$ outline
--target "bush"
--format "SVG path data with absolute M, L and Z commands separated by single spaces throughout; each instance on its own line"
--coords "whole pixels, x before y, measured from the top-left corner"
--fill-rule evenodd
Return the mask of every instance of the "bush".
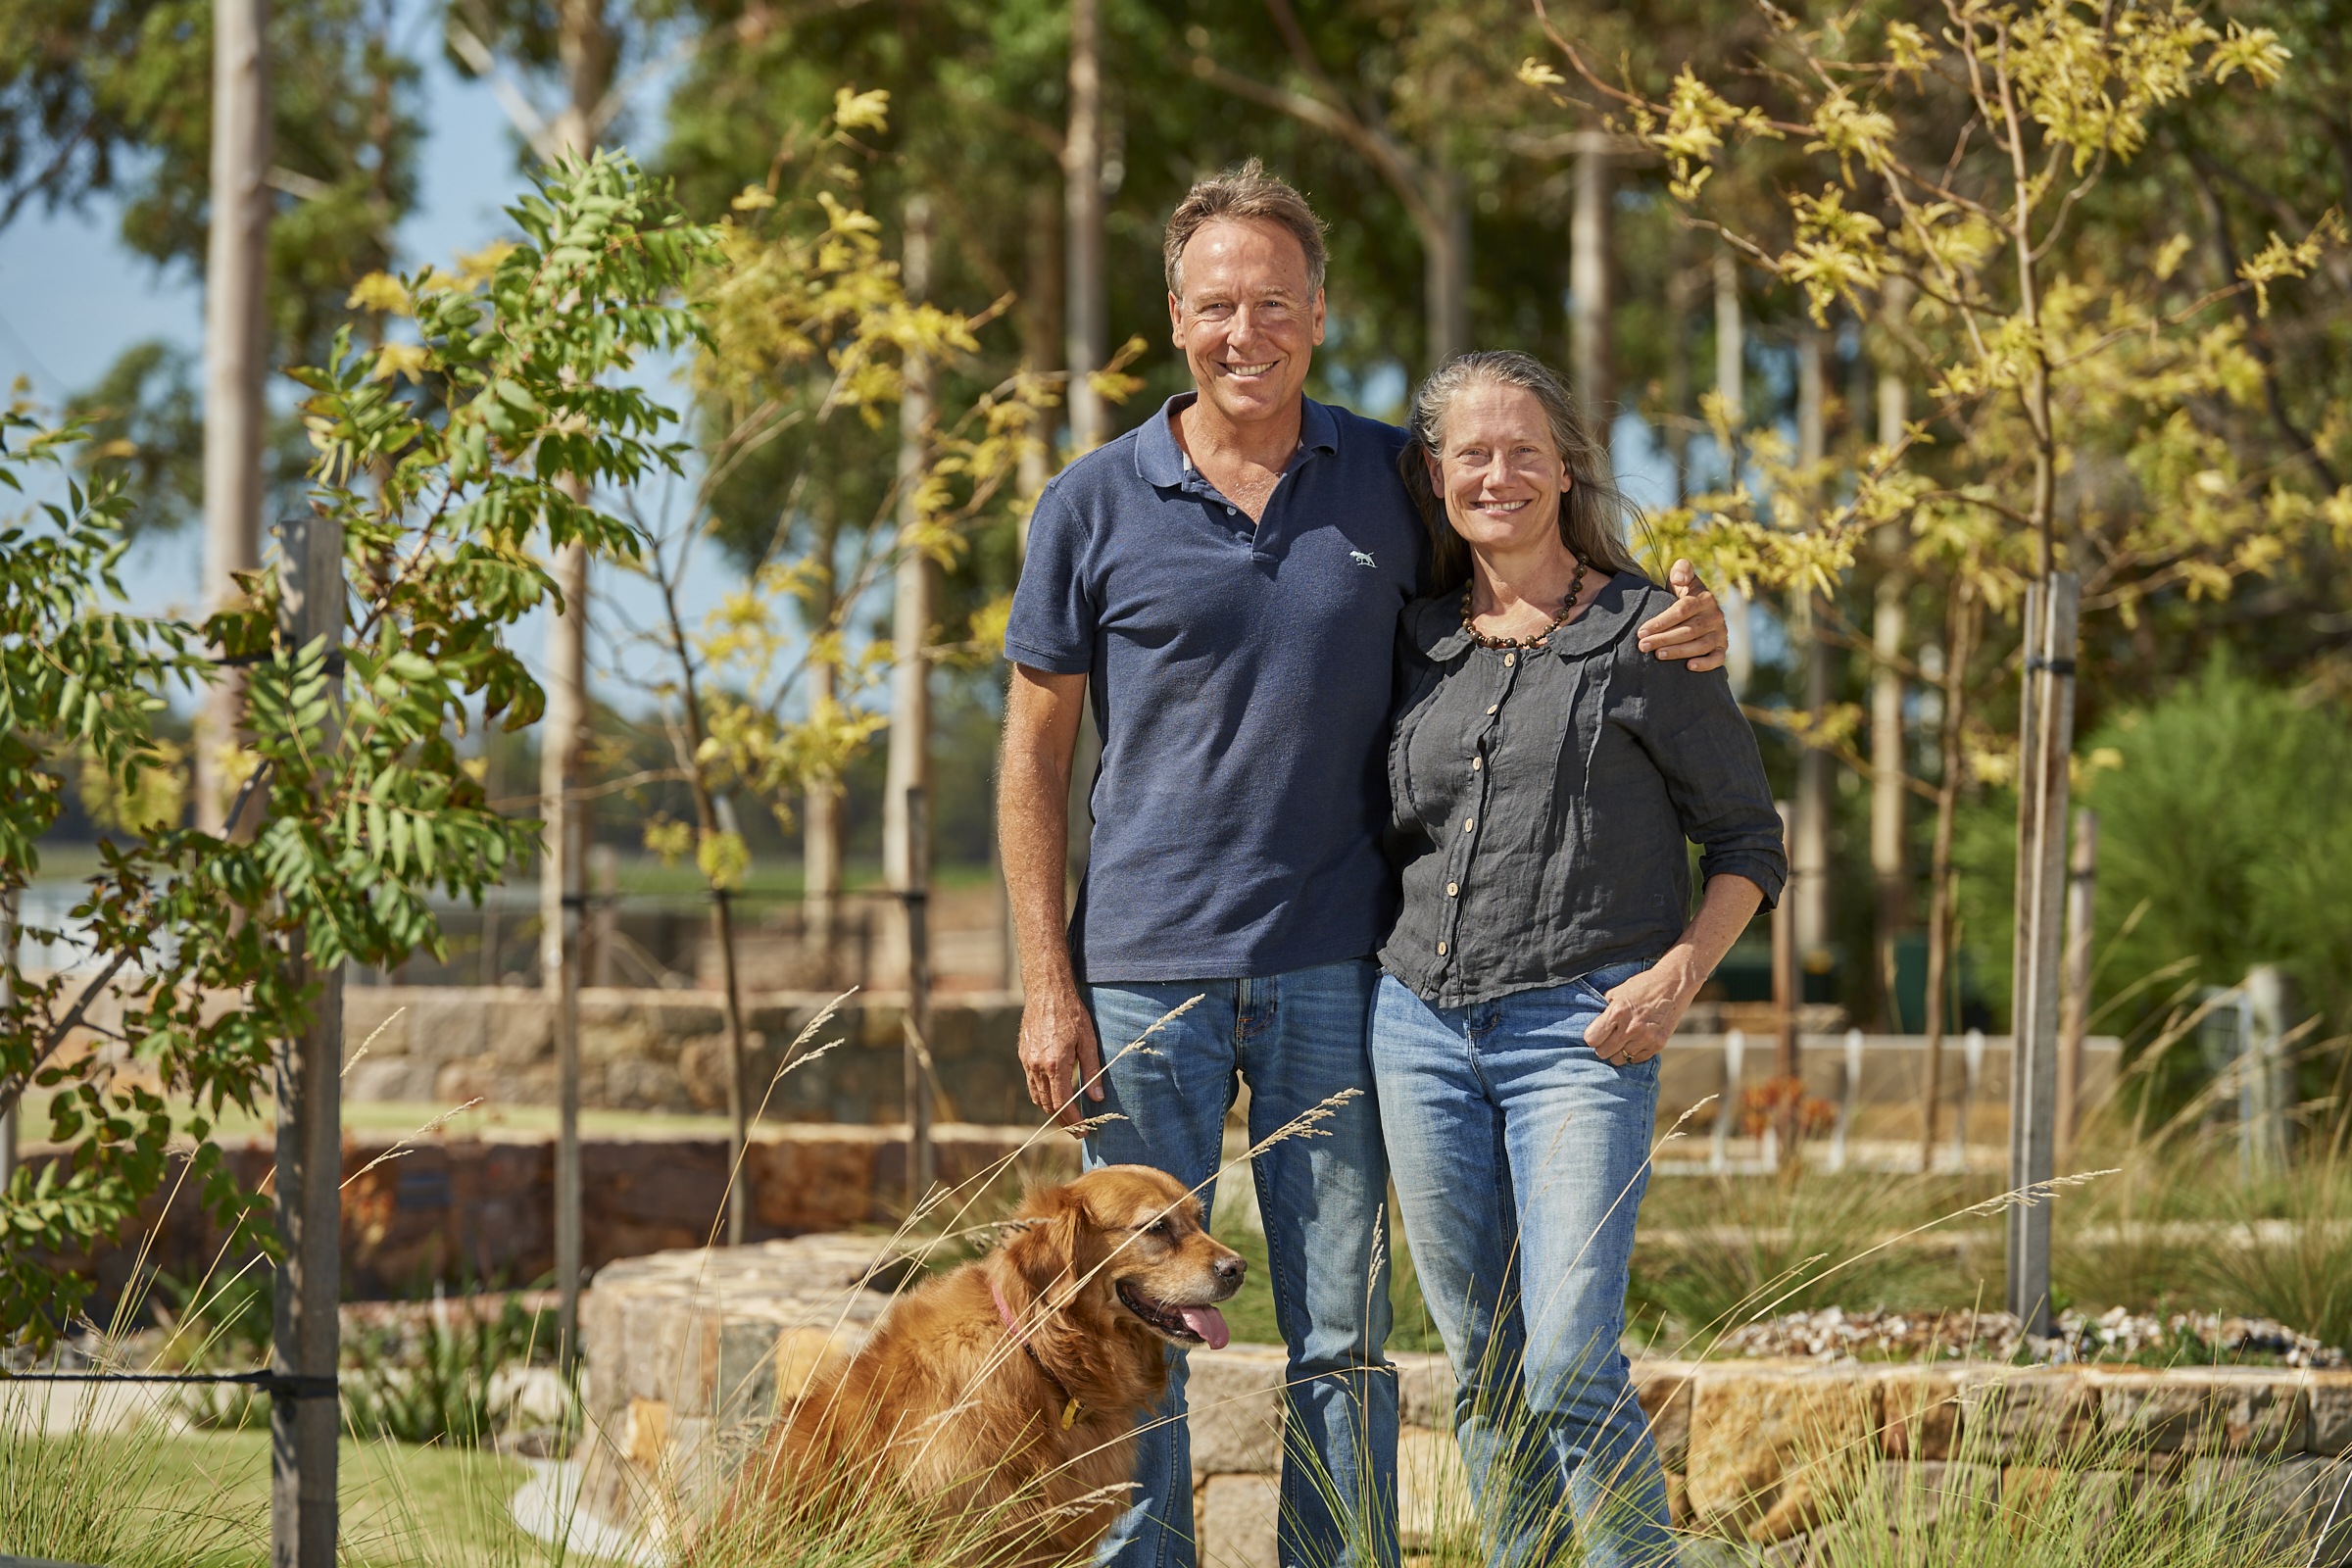
M 2352 1020 L 2352 922 L 2335 913 L 2334 890 L 2324 883 L 2352 851 L 2352 721 L 2336 710 L 2256 682 L 2224 657 L 2151 707 L 2122 712 L 2077 745 L 2077 802 L 2100 812 L 2094 1005 L 2122 1002 L 2100 1021 L 2103 1031 L 2130 1034 L 2148 1025 L 2184 986 L 2234 986 L 2255 964 L 2278 963 L 2294 978 L 2300 1010 L 2325 1015 L 2321 1036 L 2340 1034 Z M 1968 945 L 1979 958 L 1997 1014 L 2008 1011 L 2011 977 L 2016 797 L 2007 789 L 1989 792 L 1965 811 L 1960 827 L 1961 895 Z M 2202 1074 L 2193 1050 L 2176 1049 L 2156 1084 L 2162 1103 L 2175 1108 Z M 2306 1091 L 2325 1094 L 2333 1072 L 2314 1063 Z M 2183 959 L 2180 971 L 2152 985 L 2146 979 Z

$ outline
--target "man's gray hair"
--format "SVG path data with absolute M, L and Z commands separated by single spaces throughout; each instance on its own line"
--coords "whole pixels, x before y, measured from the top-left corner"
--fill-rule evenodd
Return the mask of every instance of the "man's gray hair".
M 1163 235 L 1163 265 L 1169 292 L 1182 299 L 1182 255 L 1187 244 L 1203 225 L 1215 221 L 1263 221 L 1278 225 L 1296 237 L 1304 255 L 1311 295 L 1323 289 L 1327 263 L 1325 225 L 1296 187 L 1266 172 L 1260 160 L 1255 157 L 1196 183 L 1170 217 Z

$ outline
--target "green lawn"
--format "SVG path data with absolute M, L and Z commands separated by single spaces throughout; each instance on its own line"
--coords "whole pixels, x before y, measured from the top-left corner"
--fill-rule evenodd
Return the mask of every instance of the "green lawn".
M 168 1436 L 146 1427 L 135 1432 L 46 1438 L 18 1436 L 0 1439 L 0 1551 L 122 1568 L 188 1564 L 211 1568 L 242 1568 L 267 1562 L 270 1516 L 270 1445 L 267 1431 Z M 528 1475 L 523 1466 L 481 1451 L 347 1441 L 340 1446 L 340 1487 L 345 1568 L 497 1568 L 538 1561 L 553 1554 L 512 1525 L 507 1504 Z

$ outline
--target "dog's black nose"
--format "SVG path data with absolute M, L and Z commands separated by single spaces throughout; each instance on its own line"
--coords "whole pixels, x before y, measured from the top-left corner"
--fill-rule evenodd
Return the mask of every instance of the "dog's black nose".
M 1215 1273 L 1221 1280 L 1238 1283 L 1246 1273 L 1247 1259 L 1237 1254 L 1217 1260 L 1212 1266 Z

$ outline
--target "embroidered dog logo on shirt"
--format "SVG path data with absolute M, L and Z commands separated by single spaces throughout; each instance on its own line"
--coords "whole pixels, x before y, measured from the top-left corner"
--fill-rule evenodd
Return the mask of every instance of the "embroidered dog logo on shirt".
M 1363 551 L 1350 551 L 1349 555 L 1354 562 L 1360 565 L 1367 567 L 1376 567 L 1376 562 L 1371 554 Z

